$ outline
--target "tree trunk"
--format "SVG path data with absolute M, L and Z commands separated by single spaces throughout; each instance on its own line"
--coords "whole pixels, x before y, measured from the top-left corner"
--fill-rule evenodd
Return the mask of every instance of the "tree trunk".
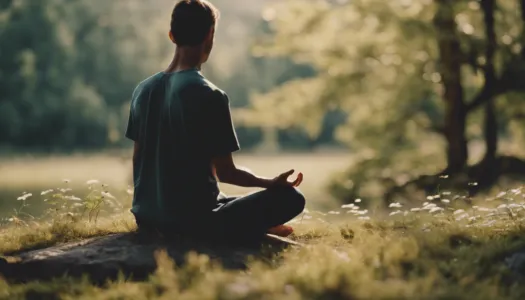
M 439 66 L 442 77 L 444 90 L 444 100 L 446 105 L 444 130 L 447 143 L 447 167 L 445 172 L 448 174 L 460 173 L 466 166 L 468 158 L 467 141 L 465 136 L 467 111 L 464 99 L 464 93 L 461 81 L 461 50 L 455 20 L 454 4 L 456 0 L 436 0 L 437 10 L 434 20 L 440 57 Z
M 486 63 L 484 70 L 485 83 L 483 88 L 486 89 L 487 94 L 491 95 L 485 107 L 484 134 L 486 149 L 484 160 L 484 162 L 490 166 L 495 165 L 498 139 L 497 124 L 494 100 L 493 98 L 496 81 L 497 81 L 495 72 L 494 61 L 494 56 L 497 45 L 494 23 L 495 0 L 482 0 L 481 3 L 482 9 L 484 13 L 484 19 L 486 39 L 486 49 L 485 53 Z
M 521 26 L 523 26 L 525 26 L 523 23 L 525 23 L 525 0 L 520 0 L 520 5 L 521 19 L 523 22 Z M 521 34 L 521 41 L 522 43 L 525 39 L 525 29 L 522 27 Z M 521 58 L 524 59 L 525 59 L 525 48 L 524 46 L 521 50 Z

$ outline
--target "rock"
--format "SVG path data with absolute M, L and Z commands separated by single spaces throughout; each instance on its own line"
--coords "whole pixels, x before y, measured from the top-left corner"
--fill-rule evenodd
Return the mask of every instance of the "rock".
M 183 264 L 186 256 L 190 251 L 208 255 L 211 259 L 220 261 L 223 267 L 229 269 L 246 269 L 245 260 L 251 256 L 263 256 L 267 254 L 269 249 L 274 253 L 290 246 L 301 246 L 300 244 L 284 238 L 268 235 L 261 241 L 244 244 L 240 243 L 235 246 L 208 242 L 198 242 L 180 238 L 165 239 L 140 233 L 123 233 L 55 246 L 50 248 L 25 252 L 9 258 L 13 263 L 0 262 L 0 274 L 10 281 L 46 280 L 65 275 L 76 277 L 87 275 L 94 282 L 105 282 L 109 279 L 115 279 L 120 272 L 137 280 L 144 279 L 156 269 L 156 263 L 154 257 L 156 251 L 164 249 L 177 265 Z

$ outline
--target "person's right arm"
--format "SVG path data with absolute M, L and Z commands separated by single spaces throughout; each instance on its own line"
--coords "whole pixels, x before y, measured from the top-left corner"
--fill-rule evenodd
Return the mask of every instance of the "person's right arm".
M 281 185 L 298 186 L 302 181 L 303 176 L 300 172 L 294 181 L 289 182 L 288 179 L 294 172 L 293 170 L 288 171 L 274 178 L 264 178 L 256 175 L 246 169 L 237 167 L 233 160 L 232 153 L 240 149 L 232 119 L 230 110 L 228 96 L 219 91 L 209 91 L 203 90 L 202 98 L 208 100 L 204 103 L 203 116 L 200 126 L 195 126 L 195 128 L 199 128 L 196 137 L 199 142 L 198 148 L 211 158 L 212 167 L 217 178 L 221 182 L 244 187 L 251 187 L 268 188 L 277 185 Z
M 245 187 L 250 187 L 269 188 L 275 186 L 292 186 L 296 187 L 300 185 L 303 179 L 302 173 L 298 174 L 295 180 L 289 182 L 288 179 L 294 172 L 294 170 L 290 170 L 274 178 L 266 178 L 258 176 L 246 169 L 237 167 L 234 162 L 231 154 L 217 157 L 212 160 L 213 167 L 216 175 L 220 182 Z

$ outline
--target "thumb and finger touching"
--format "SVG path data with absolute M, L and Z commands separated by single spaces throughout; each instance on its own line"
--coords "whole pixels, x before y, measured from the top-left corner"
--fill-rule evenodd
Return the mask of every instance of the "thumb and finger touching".
M 303 174 L 299 172 L 296 178 L 293 182 L 288 181 L 288 177 L 292 175 L 292 174 L 296 171 L 292 169 L 284 173 L 282 173 L 279 177 L 283 182 L 294 187 L 296 187 L 300 185 L 302 183 L 303 179 Z

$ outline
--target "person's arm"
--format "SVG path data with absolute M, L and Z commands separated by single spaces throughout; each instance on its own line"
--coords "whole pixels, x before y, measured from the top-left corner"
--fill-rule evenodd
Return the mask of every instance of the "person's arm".
M 298 186 L 302 181 L 302 173 L 298 174 L 297 179 L 291 182 L 288 181 L 289 176 L 293 174 L 294 170 L 286 172 L 272 179 L 260 177 L 245 169 L 238 168 L 235 164 L 232 157 L 232 153 L 240 149 L 231 116 L 228 97 L 224 94 L 215 92 L 209 105 L 209 114 L 206 119 L 207 124 L 212 125 L 207 128 L 206 133 L 201 135 L 204 139 L 203 148 L 208 150 L 212 161 L 212 167 L 219 181 L 225 183 L 245 187 L 253 187 L 268 188 L 277 185 L 281 185 Z
M 300 185 L 303 179 L 302 173 L 299 173 L 294 181 L 288 181 L 289 176 L 293 174 L 295 170 L 290 170 L 274 178 L 268 178 L 260 177 L 243 168 L 238 168 L 234 163 L 232 155 L 230 154 L 214 158 L 212 162 L 215 173 L 220 182 L 245 187 L 250 187 L 269 188 L 275 186 L 292 186 L 296 187 Z

